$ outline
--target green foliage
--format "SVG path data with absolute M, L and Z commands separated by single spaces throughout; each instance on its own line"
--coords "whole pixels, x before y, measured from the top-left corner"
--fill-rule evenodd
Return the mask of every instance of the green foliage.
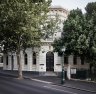
M 86 28 L 87 24 L 84 24 L 87 22 L 84 15 L 83 15 L 81 10 L 79 9 L 75 9 L 77 10 L 72 10 L 69 15 L 67 20 L 64 22 L 64 26 L 63 31 L 64 37 L 62 38 L 63 42 L 67 49 L 68 50 L 69 50 L 71 55 L 71 53 L 76 54 L 85 54 L 86 51 L 85 51 L 89 45 L 88 44 L 87 36 L 88 36 Z
M 18 48 L 21 49 L 25 49 L 26 47 L 30 47 L 39 46 L 41 34 L 42 33 L 41 30 L 41 26 L 47 18 L 47 12 L 49 11 L 48 7 L 50 6 L 51 1 L 49 0 L 45 1 L 47 0 L 1 0 L 0 3 L 0 34 L 1 40 L 0 38 L 1 42 L 3 39 L 5 47 L 5 48 L 7 51 L 14 50 L 16 51 Z
M 95 14 L 93 15 L 92 13 L 92 17 L 89 19 L 88 20 L 88 16 L 87 12 L 86 14 L 83 14 L 81 10 L 77 8 L 78 9 L 70 11 L 70 15 L 69 13 L 68 18 L 64 23 L 64 26 L 62 36 L 62 38 L 58 40 L 57 44 L 54 45 L 55 49 L 54 47 L 55 51 L 57 48 L 57 52 L 60 52 L 60 48 L 61 49 L 63 45 L 64 46 L 66 47 L 66 53 L 69 54 L 76 54 L 81 56 L 82 55 L 87 56 L 85 57 L 92 55 L 93 57 L 92 53 L 94 52 L 95 55 L 96 43 L 96 32 L 95 34 L 96 30 L 95 21 L 93 18 L 95 18 L 96 18 L 96 17 L 94 17 L 95 15 Z M 57 39 L 55 42 L 56 44 Z M 58 46 L 61 45 L 62 45 L 62 46 Z
M 87 15 L 93 15 L 94 12 L 96 12 L 96 2 L 91 2 L 93 3 L 88 3 L 86 7 L 85 8 L 85 9 L 87 13 Z
M 89 45 L 88 54 L 90 55 L 87 56 L 90 61 L 92 62 L 93 61 L 94 63 L 94 59 L 96 61 L 95 57 L 96 59 L 96 2 L 93 3 L 89 3 L 86 7 L 85 10 L 86 8 L 86 18 L 90 23 L 89 28 L 88 32 L 89 30 L 89 36 L 88 37 L 89 41 Z
M 57 54 L 61 56 L 63 54 L 61 49 L 63 48 L 63 41 L 60 39 L 56 39 L 52 45 L 54 48 L 55 49 L 52 51 L 57 52 L 59 53 Z

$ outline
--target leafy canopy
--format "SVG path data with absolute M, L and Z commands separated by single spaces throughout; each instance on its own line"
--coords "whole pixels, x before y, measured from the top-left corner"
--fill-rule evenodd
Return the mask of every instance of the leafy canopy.
M 37 46 L 38 46 L 40 42 L 41 32 L 42 34 L 41 29 L 41 25 L 43 24 L 45 19 L 47 19 L 47 14 L 49 10 L 49 8 L 48 8 L 50 5 L 51 1 L 49 0 L 0 0 L 0 41 L 4 41 L 3 42 L 5 46 L 5 50 L 15 50 L 15 52 L 18 48 L 20 49 L 24 49 L 24 48 L 32 46 L 32 47 Z

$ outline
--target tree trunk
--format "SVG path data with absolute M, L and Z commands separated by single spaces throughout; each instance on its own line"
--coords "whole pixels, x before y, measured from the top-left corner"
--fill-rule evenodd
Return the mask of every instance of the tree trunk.
M 17 53 L 17 58 L 18 70 L 18 77 L 19 79 L 23 79 L 22 70 L 22 65 L 20 61 L 21 61 L 21 55 L 19 50 Z

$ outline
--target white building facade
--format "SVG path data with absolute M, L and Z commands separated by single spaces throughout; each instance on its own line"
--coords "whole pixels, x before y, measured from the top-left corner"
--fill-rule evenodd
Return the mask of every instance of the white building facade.
M 43 40 L 42 38 L 41 41 L 42 43 L 40 48 L 36 48 L 32 49 L 33 48 L 27 48 L 25 52 L 27 53 L 25 54 L 23 54 L 22 50 L 21 53 L 21 58 L 22 70 L 25 71 L 29 71 L 34 72 L 40 75 L 51 75 L 49 74 L 54 75 L 59 75 L 61 73 L 62 69 L 62 62 L 65 61 L 61 59 L 63 58 L 57 55 L 59 54 L 55 52 L 53 52 L 53 46 L 51 45 L 53 42 L 55 38 L 57 38 L 61 37 L 61 33 L 63 29 L 63 22 L 66 20 L 69 13 L 67 10 L 59 6 L 55 6 L 50 8 L 50 12 L 47 14 L 50 14 L 52 16 L 59 15 L 59 17 L 61 20 L 60 26 L 60 30 L 55 32 L 54 33 L 53 37 L 48 39 Z M 4 59 L 3 63 L 4 61 L 3 69 L 6 70 L 18 70 L 17 58 L 15 53 L 10 53 L 9 51 L 9 53 L 4 55 Z M 67 71 L 67 78 L 70 79 L 71 77 L 71 75 L 72 71 L 74 72 L 75 75 L 75 70 L 76 68 L 77 70 L 78 64 L 77 66 L 76 64 L 74 68 L 73 61 L 73 56 L 69 56 L 68 62 L 70 62 L 64 66 L 65 71 Z M 89 67 L 85 65 L 84 65 L 85 66 L 84 68 L 88 69 Z M 81 67 L 83 66 L 82 64 Z M 72 69 L 74 69 L 74 70 L 72 70 Z M 80 63 L 79 65 L 80 66 Z

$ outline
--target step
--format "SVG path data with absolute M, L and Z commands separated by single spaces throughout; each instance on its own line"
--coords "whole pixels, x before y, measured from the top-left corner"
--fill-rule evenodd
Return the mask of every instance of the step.
M 48 71 L 50 72 L 46 72 L 45 75 L 46 76 L 57 76 L 56 73 L 52 72 Z

